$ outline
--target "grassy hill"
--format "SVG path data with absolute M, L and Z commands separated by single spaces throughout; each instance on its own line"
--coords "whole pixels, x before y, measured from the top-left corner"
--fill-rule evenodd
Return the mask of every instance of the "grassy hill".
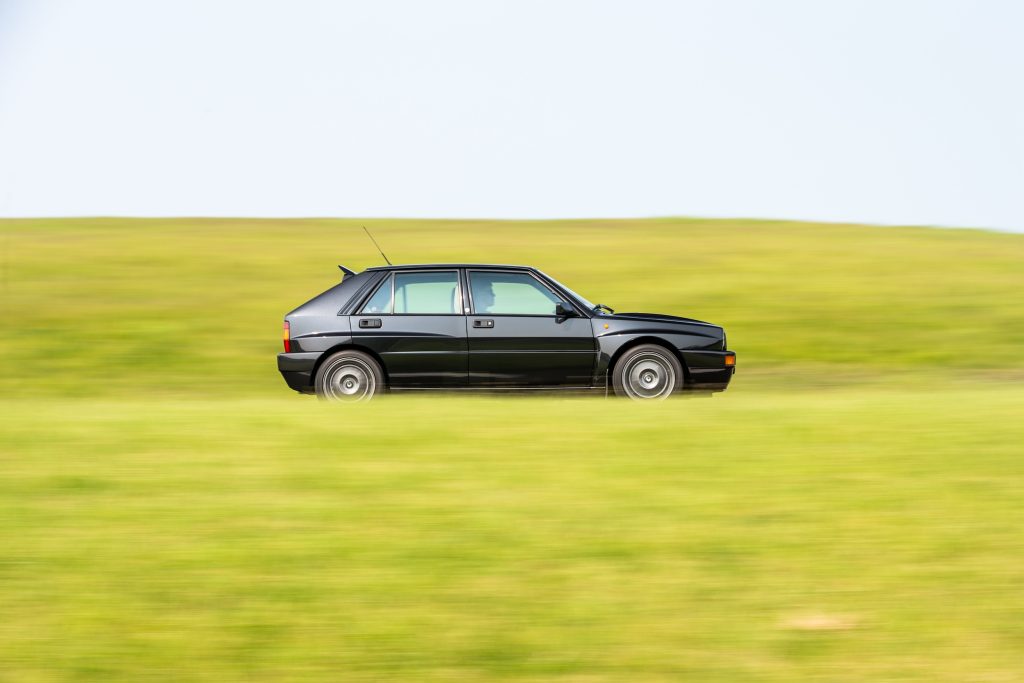
M 875 381 L 898 375 L 1024 379 L 1024 236 L 978 231 L 761 222 L 659 219 L 653 220 L 526 222 L 464 221 L 366 221 L 395 262 L 471 261 L 533 264 L 590 298 L 622 310 L 668 312 L 724 324 L 741 361 L 736 389 L 752 381 L 777 386 Z M 283 313 L 339 281 L 338 262 L 358 270 L 381 261 L 355 220 L 96 219 L 66 220 L 0 221 L 6 264 L 3 284 L 5 317 L 14 332 L 10 372 L 1 381 L 6 394 L 116 395 L 124 392 L 268 396 L 283 387 L 273 368 Z
M 724 324 L 741 361 L 734 388 L 712 399 L 682 399 L 651 406 L 604 399 L 397 397 L 357 406 L 326 406 L 288 392 L 274 367 L 282 313 L 338 281 L 337 262 L 358 269 L 380 260 L 355 221 L 327 220 L 0 220 L 5 351 L 0 427 L 0 681 L 587 681 L 1000 681 L 1024 679 L 1024 542 L 1024 388 L 1024 236 L 975 231 L 677 219 L 555 222 L 366 221 L 395 262 L 464 260 L 533 263 L 590 298 L 618 309 L 680 313 Z

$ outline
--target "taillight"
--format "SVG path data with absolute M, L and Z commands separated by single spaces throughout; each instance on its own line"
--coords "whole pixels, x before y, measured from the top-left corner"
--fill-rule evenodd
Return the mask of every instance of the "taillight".
M 289 353 L 291 350 L 290 323 L 288 321 L 284 321 L 283 326 L 283 341 L 284 349 L 285 353 Z

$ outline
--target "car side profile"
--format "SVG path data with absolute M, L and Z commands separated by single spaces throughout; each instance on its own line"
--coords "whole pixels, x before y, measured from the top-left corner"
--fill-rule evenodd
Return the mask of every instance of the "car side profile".
M 537 269 L 524 266 L 466 264 L 386 265 L 356 273 L 343 267 L 342 282 L 288 313 L 284 322 L 284 353 L 278 354 L 278 368 L 290 388 L 334 400 L 364 400 L 388 391 L 447 390 L 529 390 L 548 389 L 604 392 L 639 400 L 662 399 L 681 392 L 716 392 L 725 390 L 735 370 L 735 354 L 727 349 L 724 329 L 710 323 L 669 315 L 615 312 L 607 306 L 591 303 Z

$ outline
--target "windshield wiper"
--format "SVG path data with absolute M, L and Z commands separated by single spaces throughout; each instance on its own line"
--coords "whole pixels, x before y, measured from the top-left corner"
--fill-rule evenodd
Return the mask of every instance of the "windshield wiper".
M 610 307 L 600 303 L 597 304 L 592 307 L 592 311 L 595 313 L 599 313 L 601 309 L 607 310 L 606 311 L 611 314 L 614 314 L 614 310 Z

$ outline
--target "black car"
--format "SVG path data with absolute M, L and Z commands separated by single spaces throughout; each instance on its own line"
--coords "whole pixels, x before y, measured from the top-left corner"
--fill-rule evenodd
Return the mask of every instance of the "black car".
M 723 328 L 693 319 L 658 314 L 622 313 L 589 301 L 532 267 L 499 265 L 432 264 L 374 267 L 357 274 L 343 267 L 342 282 L 287 314 L 284 324 L 284 353 L 278 355 L 278 368 L 291 389 L 331 399 L 359 400 L 387 391 L 476 389 L 493 390 L 550 389 L 593 390 L 638 399 L 661 399 L 680 391 L 713 392 L 725 390 L 735 370 L 735 354 L 727 349 Z

